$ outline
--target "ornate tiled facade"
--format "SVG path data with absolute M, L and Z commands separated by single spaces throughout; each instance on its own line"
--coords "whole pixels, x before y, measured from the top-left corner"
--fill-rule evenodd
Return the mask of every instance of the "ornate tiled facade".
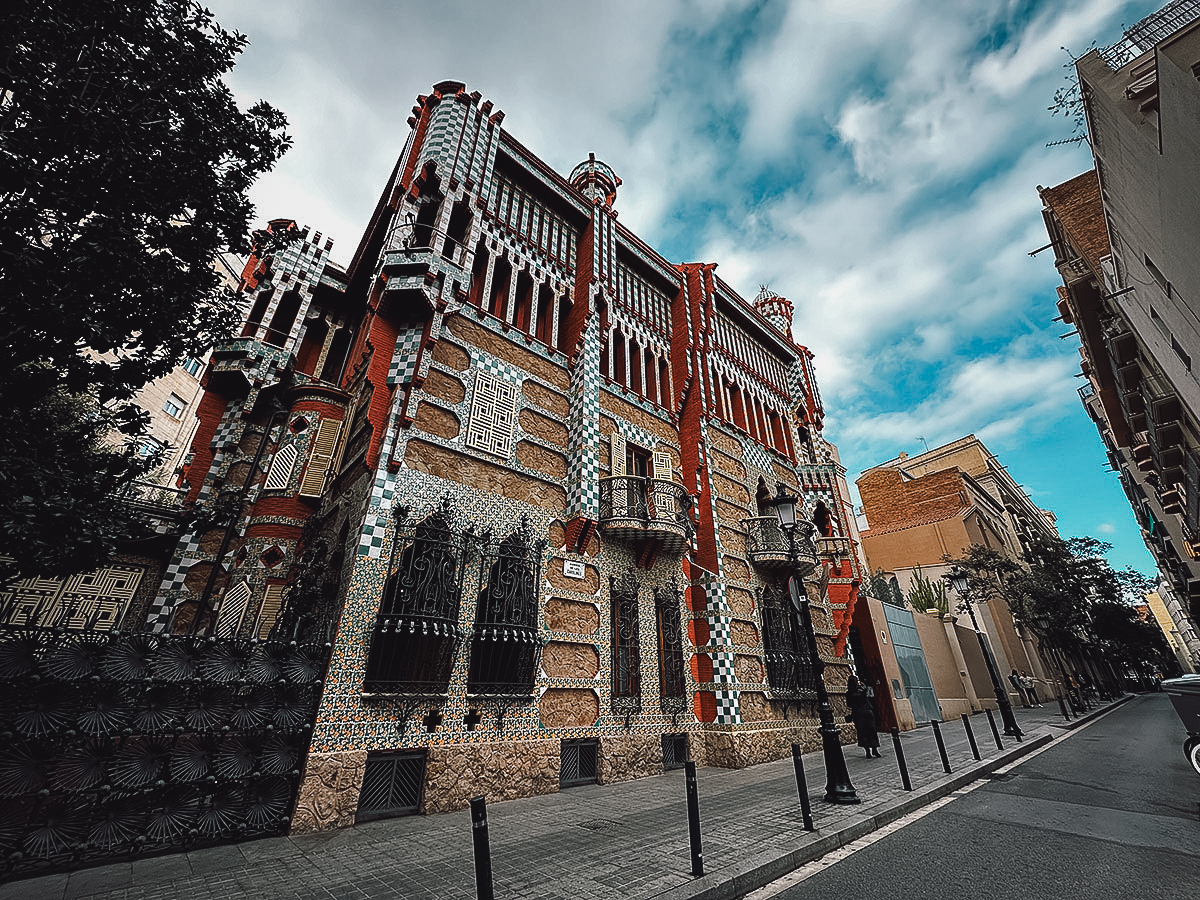
M 411 136 L 347 270 L 327 262 L 328 245 L 280 219 L 262 237 L 244 275 L 250 315 L 242 337 L 215 352 L 187 481 L 200 516 L 178 547 L 148 618 L 160 629 L 236 628 L 241 635 L 326 636 L 333 646 L 294 829 L 311 830 L 349 824 L 372 798 L 357 799 L 376 762 L 420 750 L 423 811 L 457 808 L 476 792 L 499 798 L 557 789 L 568 741 L 595 741 L 595 778 L 608 782 L 663 770 L 663 738 L 685 738 L 691 759 L 735 767 L 785 755 L 792 742 L 816 743 L 813 692 L 773 686 L 761 596 L 785 588 L 787 571 L 764 563 L 752 534 L 771 533 L 770 497 L 780 483 L 801 494 L 806 515 L 824 520 L 822 563 L 806 581 L 828 684 L 838 694 L 848 672 L 841 654 L 861 574 L 854 549 L 836 523 L 849 521 L 843 472 L 821 434 L 823 415 L 809 352 L 791 337 L 790 303 L 765 290 L 750 303 L 715 276 L 712 264 L 671 265 L 618 222 L 614 206 L 620 179 L 593 155 L 564 179 L 501 129 L 503 114 L 459 83 L 443 82 L 413 107 Z M 478 620 L 502 597 L 501 619 Z M 515 651 L 532 640 L 537 658 Z

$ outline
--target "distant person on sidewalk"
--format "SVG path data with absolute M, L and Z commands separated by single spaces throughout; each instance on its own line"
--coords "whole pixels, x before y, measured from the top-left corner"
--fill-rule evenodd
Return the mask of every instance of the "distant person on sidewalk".
M 1036 682 L 1034 678 L 1027 673 L 1022 673 L 1020 677 L 1020 684 L 1027 694 L 1033 706 L 1041 708 L 1042 705 L 1036 691 Z
M 873 705 L 873 689 L 860 683 L 857 677 L 853 675 L 848 679 L 846 696 L 850 711 L 850 719 L 855 726 L 858 737 L 858 746 L 864 748 L 867 758 L 881 758 L 879 751 L 879 742 Z
M 1028 692 L 1017 669 L 1013 668 L 1009 676 L 1009 681 L 1017 692 L 1023 707 L 1028 709 L 1031 705 L 1028 696 Z

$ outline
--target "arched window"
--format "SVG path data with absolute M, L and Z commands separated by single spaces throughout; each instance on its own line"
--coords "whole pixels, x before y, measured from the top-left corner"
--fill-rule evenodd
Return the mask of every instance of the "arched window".
M 538 629 L 538 588 L 541 578 L 541 559 L 547 541 L 532 542 L 528 517 L 523 517 L 520 527 L 493 548 L 484 548 L 481 565 L 481 587 L 477 602 L 467 686 L 468 694 L 506 695 L 527 695 L 532 691 L 543 641 Z
M 415 526 L 408 524 L 408 509 L 402 506 L 398 511 L 392 555 L 368 655 L 364 685 L 365 692 L 394 693 L 444 694 L 452 672 L 456 647 L 462 636 L 458 626 L 461 586 L 462 531 L 453 524 L 453 511 L 448 496 L 440 507 Z

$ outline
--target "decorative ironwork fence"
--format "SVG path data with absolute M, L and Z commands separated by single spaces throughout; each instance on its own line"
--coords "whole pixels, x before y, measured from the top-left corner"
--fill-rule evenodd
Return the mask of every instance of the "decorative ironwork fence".
M 806 695 L 816 690 L 816 676 L 815 669 L 803 635 L 797 627 L 796 614 L 786 586 L 768 584 L 757 591 L 757 601 L 761 613 L 763 629 L 763 642 L 768 681 L 775 696 L 791 696 Z
M 5 875 L 20 875 L 145 854 L 287 833 L 330 651 L 329 644 L 304 644 L 164 634 L 80 631 L 8 624 L 0 626 L 0 755 L 0 857 Z

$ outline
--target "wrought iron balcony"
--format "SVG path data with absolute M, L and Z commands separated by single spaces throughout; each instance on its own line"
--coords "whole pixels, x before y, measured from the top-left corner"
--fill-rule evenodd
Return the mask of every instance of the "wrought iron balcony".
M 800 569 L 806 574 L 817 567 L 817 552 L 812 540 L 813 524 L 805 521 L 797 521 L 795 538 L 796 550 L 796 560 L 792 559 L 788 537 L 781 527 L 777 514 L 743 519 L 742 523 L 747 529 L 747 550 L 751 563 L 759 568 L 775 570 Z
M 684 486 L 671 481 L 638 476 L 614 476 L 600 480 L 600 508 L 599 527 L 607 534 L 622 540 L 635 541 L 647 539 L 663 540 L 664 550 L 673 551 L 681 549 L 690 543 L 693 528 L 686 512 L 692 501 Z

